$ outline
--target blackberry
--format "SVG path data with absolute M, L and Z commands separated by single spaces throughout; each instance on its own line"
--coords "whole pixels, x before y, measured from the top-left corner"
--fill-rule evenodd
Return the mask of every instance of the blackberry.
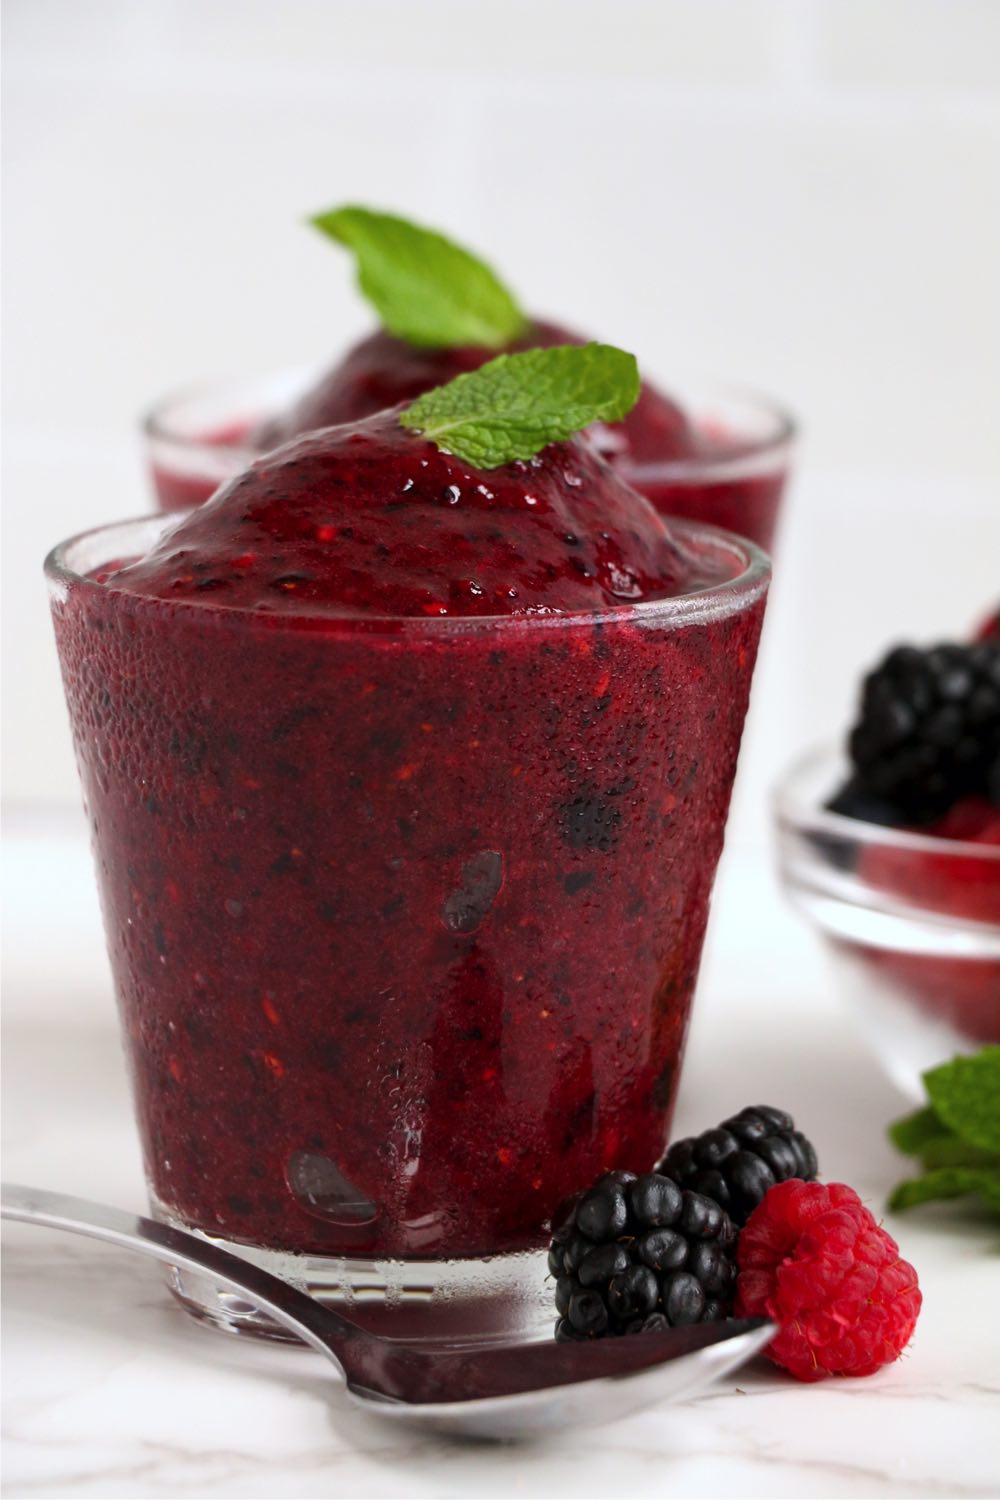
M 858 719 L 848 739 L 854 774 L 829 806 L 850 815 L 869 804 L 891 809 L 896 823 L 932 823 L 964 796 L 986 797 L 1000 805 L 1000 640 L 985 639 L 969 645 L 943 644 L 925 650 L 905 645 L 892 650 L 864 680 Z
M 745 1108 L 717 1128 L 705 1131 L 699 1137 L 682 1139 L 673 1144 L 655 1170 L 681 1187 L 720 1204 L 735 1225 L 741 1226 L 775 1183 L 796 1177 L 808 1181 L 816 1178 L 818 1167 L 816 1152 L 806 1137 L 795 1129 L 792 1117 L 782 1110 L 763 1105 Z
M 568 1204 L 555 1218 L 548 1267 L 555 1280 L 556 1338 L 565 1341 L 657 1331 L 668 1327 L 722 1319 L 729 1315 L 735 1284 L 735 1230 L 726 1213 L 711 1199 L 683 1189 L 667 1176 L 616 1171 L 606 1174 Z

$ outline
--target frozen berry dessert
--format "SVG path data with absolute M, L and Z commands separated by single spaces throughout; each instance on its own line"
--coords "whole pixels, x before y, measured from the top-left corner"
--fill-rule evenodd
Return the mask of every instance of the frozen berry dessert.
M 463 373 L 478 369 L 499 352 L 584 342 L 578 335 L 551 322 L 525 315 L 488 265 L 444 237 L 394 216 L 346 206 L 318 216 L 313 223 L 356 255 L 361 289 L 382 319 L 382 328 L 362 340 L 298 398 L 257 418 L 246 414 L 235 424 L 172 437 L 170 413 L 155 413 L 148 426 L 154 477 L 162 509 L 178 509 L 205 501 L 217 487 L 220 461 L 231 451 L 233 475 L 245 466 L 247 453 L 267 451 L 307 432 L 363 419 L 416 398 Z M 770 547 L 786 473 L 789 431 L 784 420 L 775 418 L 771 436 L 732 425 L 723 415 L 689 416 L 679 403 L 645 379 L 635 405 L 620 421 L 595 423 L 588 434 L 601 453 L 664 514 L 675 514 L 725 527 Z
M 1000 641 L 986 629 L 972 644 L 948 643 L 925 649 L 905 645 L 892 650 L 864 681 L 859 716 L 849 738 L 851 775 L 828 805 L 832 811 L 905 834 L 904 839 L 872 838 L 859 844 L 854 869 L 859 880 L 907 910 L 970 925 L 965 940 L 953 941 L 954 953 L 938 952 L 925 940 L 918 951 L 856 943 L 851 945 L 900 999 L 917 1003 L 928 1016 L 948 1025 L 960 1039 L 1000 1041 L 1000 933 Z
M 52 606 L 94 841 L 150 1183 L 161 1213 L 232 1241 L 322 1257 L 464 1258 L 543 1245 L 550 1204 L 624 1157 L 651 1167 L 666 1139 L 760 627 L 767 567 L 753 549 L 704 529 L 666 525 L 585 442 L 571 438 L 514 460 L 511 414 L 484 438 L 479 394 L 498 371 L 508 384 L 536 352 L 496 362 L 433 396 L 475 401 L 474 441 L 492 443 L 488 464 L 461 457 L 457 418 L 439 418 L 451 451 L 418 406 L 305 436 L 262 458 L 130 563 L 115 531 L 97 567 L 95 538 L 87 539 L 88 578 L 60 571 Z M 552 418 L 552 384 L 516 392 L 524 423 Z M 591 420 L 577 399 L 564 430 Z
M 546 449 L 534 459 L 489 471 L 477 471 L 401 426 L 395 409 L 355 423 L 310 433 L 261 458 L 164 538 L 151 555 L 120 573 L 115 586 L 166 600 L 210 598 L 220 606 L 265 614 L 430 617 L 572 613 L 689 590 L 699 565 L 676 545 L 655 513 L 579 438 Z

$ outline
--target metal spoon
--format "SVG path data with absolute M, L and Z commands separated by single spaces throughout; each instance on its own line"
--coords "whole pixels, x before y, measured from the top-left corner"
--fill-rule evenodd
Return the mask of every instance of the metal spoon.
M 778 1329 L 762 1318 L 694 1325 L 646 1335 L 576 1344 L 540 1342 L 454 1350 L 410 1347 L 369 1333 L 300 1290 L 247 1261 L 183 1231 L 131 1213 L 59 1193 L 3 1183 L 0 1217 L 60 1229 L 107 1241 L 190 1271 L 209 1273 L 219 1285 L 246 1298 L 334 1364 L 345 1380 L 350 1403 L 382 1418 L 469 1437 L 515 1439 L 578 1425 L 596 1425 L 662 1400 L 686 1398 L 739 1367 L 771 1341 Z

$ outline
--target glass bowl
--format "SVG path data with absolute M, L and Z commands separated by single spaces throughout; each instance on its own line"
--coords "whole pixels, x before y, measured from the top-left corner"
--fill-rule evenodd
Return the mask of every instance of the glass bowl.
M 609 1165 L 652 1166 L 668 1134 L 770 573 L 760 549 L 709 528 L 681 525 L 705 585 L 684 595 L 565 615 L 407 616 L 225 607 L 217 590 L 165 599 L 128 590 L 113 570 L 144 554 L 175 525 L 165 516 L 101 528 L 57 547 L 46 562 L 55 630 L 98 866 L 105 920 L 154 1214 L 243 1253 L 401 1336 L 483 1337 L 551 1322 L 543 1268 L 551 1210 Z M 206 1278 L 177 1273 L 173 1286 L 194 1315 L 229 1330 L 273 1335 L 273 1328 Z
M 776 790 L 775 807 L 780 877 L 790 899 L 821 933 L 836 969 L 840 989 L 876 1055 L 894 1082 L 917 1101 L 923 1098 L 921 1073 L 957 1053 L 973 1052 L 986 1042 L 1000 1042 L 1000 846 L 935 837 L 872 824 L 829 811 L 824 805 L 845 779 L 845 761 L 834 751 L 821 749 L 799 760 Z

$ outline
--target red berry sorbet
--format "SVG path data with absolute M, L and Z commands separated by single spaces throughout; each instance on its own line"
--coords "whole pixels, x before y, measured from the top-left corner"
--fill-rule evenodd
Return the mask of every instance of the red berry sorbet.
M 386 415 L 311 435 L 261 459 L 131 565 L 107 564 L 86 579 L 60 574 L 53 607 L 151 1187 L 164 1209 L 190 1225 L 250 1244 L 316 1254 L 432 1258 L 487 1254 L 542 1245 L 548 1207 L 607 1166 L 654 1163 L 666 1138 L 759 634 L 766 574 L 737 544 L 696 529 L 673 532 L 582 440 L 549 448 L 533 460 L 482 473 L 445 454 Z

